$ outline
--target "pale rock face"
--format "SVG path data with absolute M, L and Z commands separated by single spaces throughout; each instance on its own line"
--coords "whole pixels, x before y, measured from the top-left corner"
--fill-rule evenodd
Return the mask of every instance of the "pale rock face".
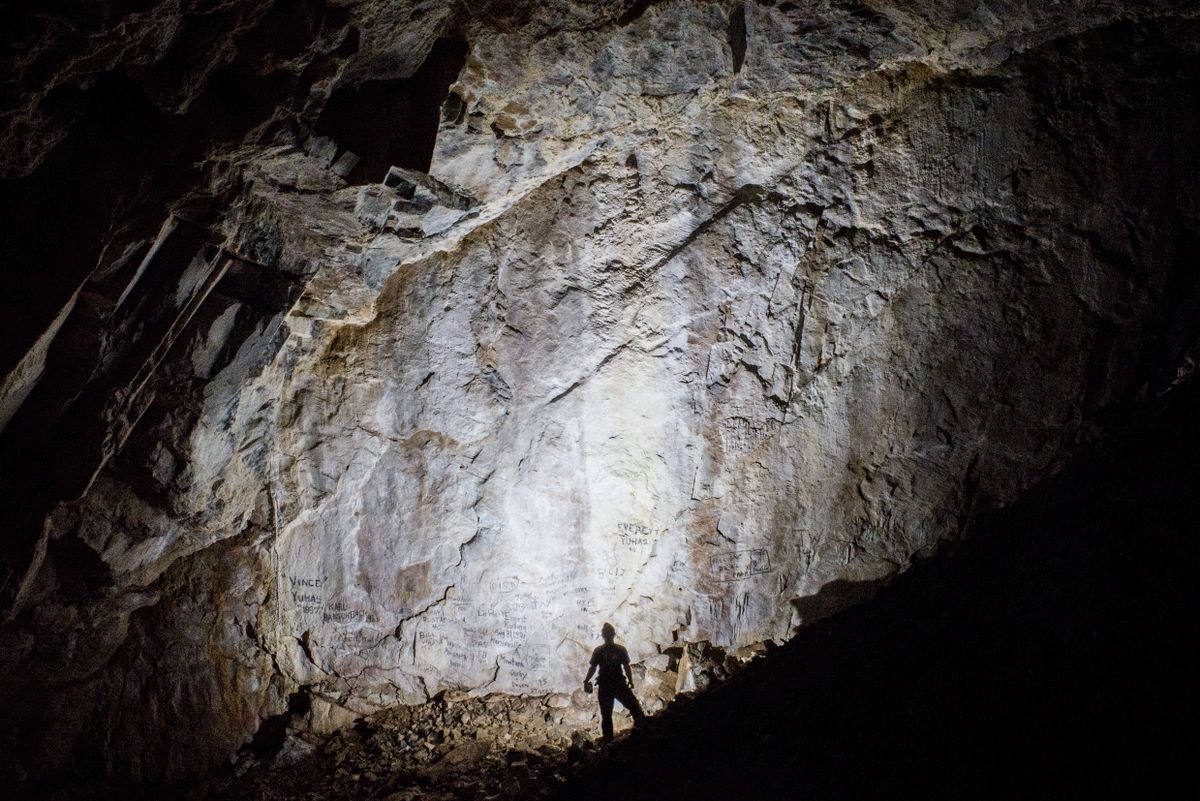
M 1049 472 L 1092 432 L 1096 408 L 1163 387 L 1133 355 L 1162 313 L 1172 251 L 1135 252 L 1154 232 L 1131 238 L 1123 221 L 1137 214 L 1148 230 L 1180 214 L 1195 222 L 1195 204 L 1148 192 L 1134 200 L 1140 165 L 1115 158 L 1133 141 L 1105 141 L 1094 105 L 1064 106 L 1080 73 L 1113 96 L 1130 93 L 1119 73 L 1069 71 L 1043 42 L 1066 36 L 1086 64 L 1106 25 L 1121 9 L 1091 2 L 1007 16 L 982 5 L 969 17 L 887 11 L 859 20 L 837 5 L 802 11 L 743 3 L 744 61 L 735 74 L 729 4 L 657 3 L 631 24 L 471 31 L 471 54 L 451 93 L 429 173 L 463 202 L 434 193 L 415 211 L 386 186 L 346 187 L 317 148 L 257 150 L 245 159 L 245 193 L 224 224 L 241 251 L 270 239 L 307 288 L 294 309 L 255 327 L 225 362 L 216 358 L 242 312 L 231 304 L 195 335 L 185 363 L 204 382 L 191 413 L 150 430 L 162 439 L 148 465 L 113 464 L 80 503 L 58 510 L 51 529 L 76 529 L 107 565 L 120 592 L 155 586 L 173 615 L 197 661 L 241 666 L 222 678 L 210 721 L 236 746 L 300 684 L 325 692 L 323 720 L 424 699 L 439 690 L 564 696 L 577 690 L 602 621 L 613 621 L 653 695 L 665 697 L 686 678 L 668 674 L 665 648 L 702 639 L 731 650 L 788 637 L 794 628 L 851 602 L 956 534 L 979 506 L 1008 502 Z M 1195 113 L 1162 94 L 1149 102 L 1163 125 L 1136 122 L 1108 130 L 1170 149 L 1195 132 Z M 1160 338 L 1154 366 L 1182 363 L 1195 320 Z M 187 612 L 184 597 L 215 599 L 205 613 Z M 218 628 L 196 641 L 202 620 Z

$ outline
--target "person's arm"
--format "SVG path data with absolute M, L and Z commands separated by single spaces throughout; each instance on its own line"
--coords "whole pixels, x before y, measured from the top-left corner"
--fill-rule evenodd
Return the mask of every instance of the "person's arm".
M 626 677 L 628 686 L 632 689 L 633 687 L 633 676 L 630 663 L 627 652 L 623 652 L 623 657 L 622 668 Z
M 590 693 L 592 690 L 591 683 L 591 679 L 597 669 L 598 661 L 594 652 L 590 661 L 589 669 L 584 680 L 584 691 Z

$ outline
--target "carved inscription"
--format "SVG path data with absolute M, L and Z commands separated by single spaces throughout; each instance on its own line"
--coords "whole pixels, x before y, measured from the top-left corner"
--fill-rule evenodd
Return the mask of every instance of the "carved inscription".
M 754 420 L 743 417 L 733 417 L 723 420 L 719 425 L 719 431 L 723 448 L 726 452 L 738 454 L 745 453 L 752 450 L 774 435 L 778 428 L 778 423 L 773 420 Z
M 762 574 L 768 573 L 771 569 L 769 556 L 766 549 L 749 549 L 721 553 L 714 556 L 710 559 L 710 570 L 715 580 L 723 582 L 731 582 Z
M 793 540 L 798 543 L 798 567 L 800 576 L 806 574 L 812 566 L 815 558 L 816 552 L 811 533 L 807 528 L 795 528 L 793 531 Z
M 516 590 L 520 583 L 517 577 L 510 576 L 501 578 L 494 579 L 489 582 L 489 590 L 493 593 L 510 593 Z

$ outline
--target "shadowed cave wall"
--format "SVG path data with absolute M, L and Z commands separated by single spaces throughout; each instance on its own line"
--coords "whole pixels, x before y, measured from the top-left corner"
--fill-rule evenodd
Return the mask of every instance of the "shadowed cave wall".
M 0 473 L 4 481 L 3 600 L 4 776 L 31 787 L 65 773 L 147 785 L 203 778 L 242 749 L 276 751 L 286 732 L 324 734 L 391 705 L 421 703 L 443 691 L 538 698 L 558 724 L 586 723 L 591 707 L 576 685 L 600 619 L 613 619 L 627 640 L 651 709 L 696 683 L 678 656 L 696 643 L 744 656 L 854 602 L 969 529 L 979 511 L 1013 503 L 1123 418 L 1189 380 L 1197 355 L 1200 23 L 1188 3 L 918 4 L 907 10 L 844 3 L 246 3 L 53 4 L 8 14 L 2 110 L 6 334 L 0 359 Z

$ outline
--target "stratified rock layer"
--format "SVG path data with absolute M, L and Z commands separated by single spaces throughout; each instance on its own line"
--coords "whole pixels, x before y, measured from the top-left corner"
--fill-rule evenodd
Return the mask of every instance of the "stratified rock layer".
M 1191 12 L 1087 2 L 958 16 L 931 1 L 923 13 L 843 7 L 676 2 L 651 4 L 639 15 L 557 3 L 508 24 L 459 23 L 471 49 L 445 104 L 428 175 L 401 168 L 359 185 L 344 145 L 318 136 L 236 148 L 215 171 L 223 246 L 237 261 L 234 277 L 207 295 L 143 390 L 152 400 L 121 416 L 85 497 L 55 507 L 30 558 L 5 645 L 9 675 L 37 671 L 50 691 L 20 715 L 53 724 L 9 751 L 34 772 L 70 762 L 45 742 L 70 742 L 113 775 L 156 781 L 200 773 L 247 741 L 299 691 L 324 705 L 310 725 L 327 730 L 387 704 L 420 702 L 442 689 L 573 698 L 601 621 L 611 619 L 631 650 L 645 694 L 665 698 L 688 683 L 682 646 L 703 641 L 736 652 L 855 601 L 960 530 L 978 506 L 1008 503 L 1095 434 L 1105 408 L 1164 391 L 1196 358 L 1198 206 L 1197 25 Z M 364 45 L 317 94 L 386 78 L 369 3 L 353 11 Z M 410 24 L 425 52 L 450 21 L 433 14 Z M 284 275 L 304 293 L 256 291 L 255 270 Z

